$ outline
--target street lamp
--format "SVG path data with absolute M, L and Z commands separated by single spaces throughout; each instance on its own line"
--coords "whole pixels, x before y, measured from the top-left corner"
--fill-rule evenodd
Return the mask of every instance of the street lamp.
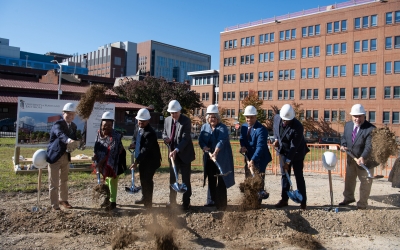
M 59 77 L 58 92 L 58 100 L 60 100 L 60 95 L 62 94 L 61 87 L 62 71 L 62 65 L 55 60 L 50 61 L 53 63 L 57 63 L 58 64 L 60 68 Z

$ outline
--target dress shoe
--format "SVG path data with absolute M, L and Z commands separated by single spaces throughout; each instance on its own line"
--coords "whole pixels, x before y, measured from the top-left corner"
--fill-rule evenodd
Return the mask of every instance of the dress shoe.
M 135 204 L 144 204 L 145 203 L 143 197 L 139 200 L 135 200 Z
M 338 206 L 345 206 L 350 204 L 356 201 L 354 200 L 344 200 L 338 204 L 340 205 Z
M 213 202 L 209 202 L 211 203 L 204 204 L 204 207 L 213 207 L 217 205 Z
M 115 209 L 116 207 L 116 202 L 110 202 L 110 205 L 104 209 L 107 211 L 110 211 Z
M 363 207 L 357 206 L 357 210 L 366 210 L 366 207 Z
M 190 204 L 184 204 L 183 203 L 182 208 L 184 211 L 188 211 L 190 208 L 191 207 Z
M 287 206 L 288 206 L 288 201 L 286 201 L 280 200 L 277 204 L 273 205 L 277 208 L 281 208 Z
M 67 202 L 69 201 L 61 201 L 58 203 L 64 207 L 64 208 L 68 209 L 72 209 L 73 207 Z
M 301 204 L 300 207 L 302 210 L 307 210 L 307 205 L 305 204 Z

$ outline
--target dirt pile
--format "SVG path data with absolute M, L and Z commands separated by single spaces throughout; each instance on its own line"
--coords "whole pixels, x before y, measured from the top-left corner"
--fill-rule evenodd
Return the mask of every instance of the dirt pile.
M 395 134 L 387 127 L 383 127 L 385 128 L 377 128 L 373 130 L 372 135 L 372 156 L 375 161 L 383 166 L 391 155 L 397 155 L 398 146 L 395 139 Z
M 241 202 L 241 210 L 243 211 L 247 211 L 247 210 L 260 208 L 261 204 L 260 200 L 259 193 L 264 187 L 264 182 L 262 177 L 259 173 L 255 171 L 254 176 L 246 178 L 243 182 L 239 184 L 239 188 L 242 193 L 244 193 L 244 196 Z
M 123 249 L 131 244 L 133 244 L 138 238 L 138 236 L 137 236 L 131 232 L 131 229 L 126 228 L 128 227 L 122 227 L 124 228 L 119 228 L 116 230 L 115 230 L 111 240 L 111 246 L 113 250 L 116 249 Z
M 76 109 L 76 112 L 82 119 L 87 120 L 90 116 L 93 110 L 94 105 L 97 100 L 97 102 L 101 102 L 106 99 L 105 98 L 105 94 L 107 89 L 104 85 L 97 84 L 95 85 L 91 85 L 84 95 L 82 95 Z

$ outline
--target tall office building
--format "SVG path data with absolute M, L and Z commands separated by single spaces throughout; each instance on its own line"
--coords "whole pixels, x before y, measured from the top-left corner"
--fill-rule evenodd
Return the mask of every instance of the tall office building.
M 272 115 L 271 105 L 281 106 L 286 103 L 302 103 L 305 112 L 303 117 L 332 122 L 332 129 L 343 131 L 343 128 L 337 120 L 350 120 L 349 114 L 352 104 L 361 103 L 366 108 L 368 120 L 379 127 L 387 125 L 400 136 L 399 114 L 400 88 L 400 0 L 353 0 L 346 2 L 322 7 L 226 28 L 220 35 L 220 68 L 219 105 L 229 110 L 242 111 L 241 100 L 248 94 L 249 90 L 255 90 L 259 98 L 264 100 L 263 108 L 267 114 Z
M 211 56 L 206 54 L 201 53 L 178 47 L 166 44 L 151 40 L 137 44 L 138 62 L 138 69 L 142 72 L 150 72 L 150 76 L 160 77 L 164 77 L 166 80 L 171 81 L 175 79 L 178 82 L 183 82 L 187 80 L 191 80 L 191 76 L 186 73 L 193 71 L 198 71 L 209 70 L 211 66 Z

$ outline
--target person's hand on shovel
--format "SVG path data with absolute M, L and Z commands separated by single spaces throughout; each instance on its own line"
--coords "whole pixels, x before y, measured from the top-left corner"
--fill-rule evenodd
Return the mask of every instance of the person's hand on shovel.
M 253 160 L 249 160 L 251 161 L 248 161 L 248 167 L 252 175 L 254 176 L 254 171 L 255 165 Z
M 136 172 L 137 168 L 137 162 L 133 162 L 135 163 L 131 164 L 130 169 L 134 169 Z
M 175 158 L 177 153 L 177 149 L 174 150 L 169 153 L 169 158 L 171 158 L 175 160 Z

